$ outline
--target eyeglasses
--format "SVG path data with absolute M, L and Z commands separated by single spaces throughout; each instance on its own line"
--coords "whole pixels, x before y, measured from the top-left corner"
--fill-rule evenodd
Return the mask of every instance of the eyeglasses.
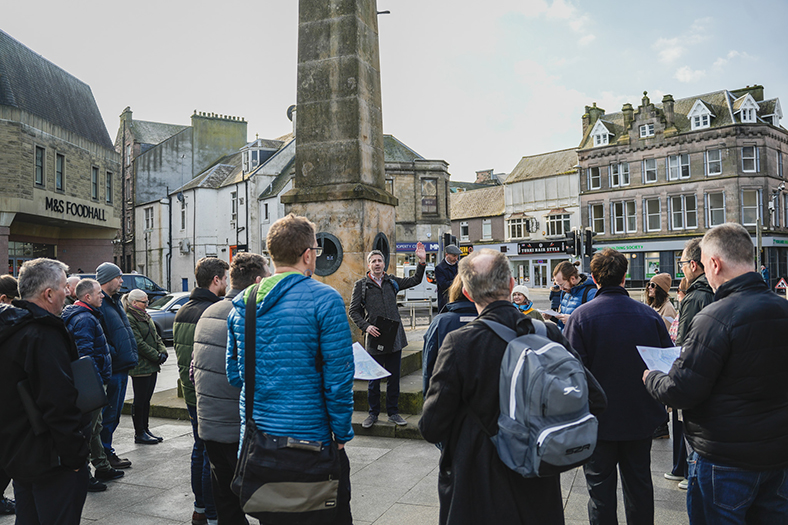
M 689 264 L 693 261 L 689 260 L 683 261 L 681 260 L 677 263 L 681 266 L 683 266 L 685 264 Z
M 133 302 L 135 302 L 145 304 L 149 304 L 149 301 L 147 300 L 137 300 Z
M 657 285 L 655 283 L 651 282 L 648 284 L 648 288 L 656 288 Z
M 308 250 L 314 250 L 315 252 L 316 257 L 320 257 L 322 253 L 323 249 L 320 245 L 316 247 L 309 247 L 304 249 L 301 254 L 302 256 Z

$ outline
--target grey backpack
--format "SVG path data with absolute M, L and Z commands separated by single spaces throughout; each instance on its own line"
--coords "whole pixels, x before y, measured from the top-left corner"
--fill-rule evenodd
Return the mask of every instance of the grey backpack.
M 588 384 L 583 364 L 562 345 L 547 338 L 546 325 L 540 320 L 531 320 L 537 333 L 518 336 L 514 330 L 494 321 L 482 321 L 508 344 L 501 363 L 499 388 L 500 408 L 497 434 L 491 437 L 500 458 L 508 467 L 525 477 L 545 477 L 569 470 L 587 462 L 595 448 L 597 440 L 598 421 L 589 411 Z

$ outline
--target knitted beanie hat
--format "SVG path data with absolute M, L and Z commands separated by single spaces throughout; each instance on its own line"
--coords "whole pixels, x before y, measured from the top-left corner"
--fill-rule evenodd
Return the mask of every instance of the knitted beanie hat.
M 669 293 L 672 282 L 671 274 L 666 273 L 659 273 L 649 280 L 654 283 L 667 293 Z
M 523 295 L 527 298 L 529 298 L 529 292 L 528 288 L 524 285 L 518 285 L 513 288 L 512 293 L 513 294 L 515 293 L 519 293 Z

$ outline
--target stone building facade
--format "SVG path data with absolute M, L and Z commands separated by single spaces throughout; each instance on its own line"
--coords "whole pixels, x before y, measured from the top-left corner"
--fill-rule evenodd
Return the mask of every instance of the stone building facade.
M 493 185 L 467 191 L 459 191 L 450 195 L 452 235 L 456 237 L 463 256 L 467 255 L 475 249 L 488 248 L 509 254 L 514 248 L 512 243 L 507 243 L 506 239 L 504 215 L 505 208 L 504 193 L 504 187 L 500 185 Z
M 582 225 L 596 232 L 595 248 L 612 247 L 624 253 L 630 260 L 629 281 L 632 286 L 642 286 L 657 272 L 671 273 L 676 286 L 683 275 L 677 263 L 686 240 L 701 236 L 712 226 L 726 222 L 740 222 L 755 236 L 758 221 L 763 229 L 763 259 L 774 280 L 788 273 L 788 200 L 784 191 L 783 159 L 788 153 L 788 133 L 780 124 L 782 114 L 779 99 L 765 99 L 763 86 L 753 86 L 731 91 L 723 90 L 676 100 L 667 94 L 659 104 L 652 103 L 645 93 L 637 109 L 626 103 L 620 112 L 609 114 L 594 105 L 587 107 L 582 119 L 583 137 L 577 152 L 580 169 L 580 193 Z
M 120 163 L 89 86 L 0 31 L 0 129 L 0 260 L 8 260 L 8 273 L 15 275 L 24 261 L 43 256 L 58 259 L 69 265 L 73 271 L 93 272 L 100 263 L 111 259 L 113 238 L 120 225 L 121 194 L 118 182 Z

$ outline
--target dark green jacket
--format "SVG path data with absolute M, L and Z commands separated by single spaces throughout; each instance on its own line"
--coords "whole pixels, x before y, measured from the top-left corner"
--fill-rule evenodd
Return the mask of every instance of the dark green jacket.
M 692 320 L 702 309 L 713 301 L 714 293 L 707 280 L 705 274 L 702 274 L 691 283 L 684 298 L 679 304 L 679 322 L 675 344 L 680 347 L 684 340 L 689 333 Z
M 129 304 L 126 309 L 128 319 L 135 337 L 137 343 L 138 355 L 138 365 L 129 372 L 131 377 L 148 375 L 160 372 L 160 355 L 167 353 L 166 347 L 160 337 L 152 320 L 149 315 L 136 309 Z
M 203 312 L 212 304 L 221 299 L 206 288 L 195 288 L 190 295 L 190 299 L 176 314 L 173 327 L 173 342 L 178 364 L 180 380 L 186 404 L 196 408 L 196 397 L 194 385 L 189 376 L 189 372 L 192 359 L 195 327 Z

